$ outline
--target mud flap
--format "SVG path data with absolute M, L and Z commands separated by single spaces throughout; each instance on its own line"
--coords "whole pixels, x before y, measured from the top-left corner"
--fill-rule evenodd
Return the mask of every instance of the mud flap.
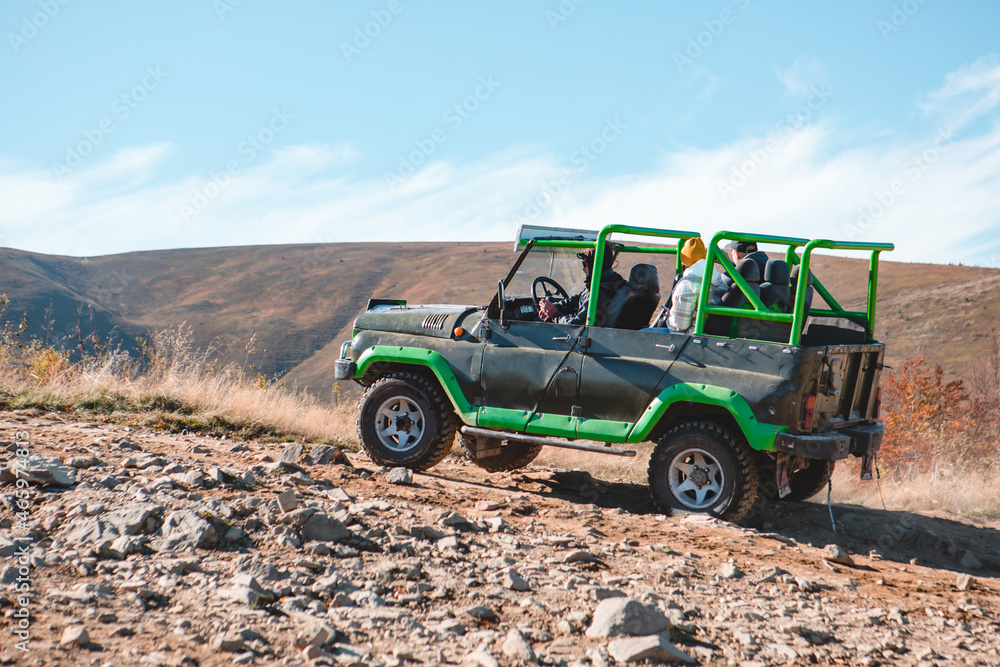
M 794 457 L 785 453 L 777 452 L 776 478 L 777 490 L 779 498 L 783 498 L 791 493 L 790 482 L 791 472 L 791 467 L 794 461 Z
M 871 481 L 873 478 L 873 467 L 877 453 L 872 453 L 861 455 L 861 466 L 860 479 L 863 481 Z

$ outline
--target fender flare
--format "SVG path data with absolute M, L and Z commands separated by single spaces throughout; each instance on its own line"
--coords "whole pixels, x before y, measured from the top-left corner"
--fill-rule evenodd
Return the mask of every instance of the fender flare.
M 449 364 L 441 354 L 432 350 L 395 346 L 375 345 L 364 351 L 356 361 L 355 379 L 361 379 L 372 364 L 379 362 L 401 365 L 419 366 L 428 369 L 435 377 L 462 421 L 467 424 L 476 424 L 477 409 L 471 405 L 462 392 L 454 372 Z
M 629 435 L 628 443 L 645 441 L 672 405 L 682 402 L 691 402 L 718 407 L 729 413 L 752 448 L 761 451 L 773 451 L 777 435 L 787 431 L 787 427 L 759 422 L 745 399 L 735 391 L 726 388 L 710 385 L 681 382 L 670 386 L 661 391 L 650 403 Z

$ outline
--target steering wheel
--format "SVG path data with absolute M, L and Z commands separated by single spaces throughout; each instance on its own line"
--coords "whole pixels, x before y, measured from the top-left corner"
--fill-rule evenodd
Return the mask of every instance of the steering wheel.
M 557 282 L 553 279 L 547 276 L 539 276 L 532 281 L 532 294 L 534 305 L 537 308 L 541 299 L 545 298 L 551 301 L 553 296 L 557 295 L 561 298 L 568 298 L 568 294 L 564 288 Z M 544 293 L 544 297 L 538 294 L 538 286 L 540 285 Z M 552 292 L 547 288 L 546 284 L 552 287 Z

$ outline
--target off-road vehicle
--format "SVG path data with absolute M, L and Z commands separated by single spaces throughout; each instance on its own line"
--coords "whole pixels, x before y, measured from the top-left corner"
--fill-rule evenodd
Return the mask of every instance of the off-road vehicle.
M 675 276 L 682 272 L 680 249 L 695 233 L 610 224 L 598 232 L 524 226 L 519 233 L 517 258 L 488 306 L 408 305 L 405 301 L 373 298 L 355 323 L 353 339 L 343 345 L 335 376 L 364 385 L 356 423 L 364 451 L 379 464 L 423 470 L 438 464 L 457 439 L 469 459 L 488 471 L 508 471 L 527 465 L 544 445 L 630 456 L 636 454 L 613 444 L 655 442 L 647 469 L 652 499 L 662 511 L 700 512 L 735 521 L 747 513 L 760 490 L 780 498 L 802 501 L 826 487 L 835 462 L 852 455 L 862 458 L 862 477 L 869 478 L 882 435 L 878 386 L 885 346 L 874 339 L 879 254 L 893 245 L 718 232 L 707 245 L 707 264 L 722 274 L 722 298 L 706 270 L 692 333 L 676 333 L 656 323 Z M 538 301 L 584 290 L 599 294 L 601 270 L 584 286 L 578 252 L 594 250 L 594 266 L 601 267 L 606 253 L 615 253 L 615 267 L 629 282 L 615 294 L 597 327 L 598 299 L 590 299 L 585 325 L 546 323 L 538 318 Z M 820 249 L 861 251 L 870 257 L 865 309 L 845 310 L 810 269 L 813 252 Z M 730 241 L 752 241 L 769 251 L 766 265 L 746 257 L 735 266 L 721 244 Z

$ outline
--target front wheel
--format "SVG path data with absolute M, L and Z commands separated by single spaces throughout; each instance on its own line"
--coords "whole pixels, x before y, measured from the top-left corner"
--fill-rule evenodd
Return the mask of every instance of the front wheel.
M 756 459 L 750 447 L 743 439 L 717 424 L 709 422 L 688 422 L 673 428 L 660 439 L 651 456 L 648 471 L 650 492 L 657 507 L 666 514 L 676 511 L 707 514 L 730 521 L 738 521 L 750 511 L 757 493 L 759 477 Z
M 490 472 L 505 472 L 519 469 L 527 465 L 536 458 L 542 449 L 542 445 L 513 441 L 502 441 L 498 438 L 470 435 L 460 432 L 458 438 L 460 444 L 467 458 L 478 466 Z M 492 452 L 486 456 L 481 456 L 480 451 Z
M 378 380 L 366 390 L 360 401 L 357 420 L 358 435 L 363 449 L 374 462 L 389 467 L 405 467 L 417 470 L 425 470 L 439 463 L 451 449 L 457 427 L 457 420 L 448 398 L 436 383 L 422 376 L 411 373 L 394 373 Z

